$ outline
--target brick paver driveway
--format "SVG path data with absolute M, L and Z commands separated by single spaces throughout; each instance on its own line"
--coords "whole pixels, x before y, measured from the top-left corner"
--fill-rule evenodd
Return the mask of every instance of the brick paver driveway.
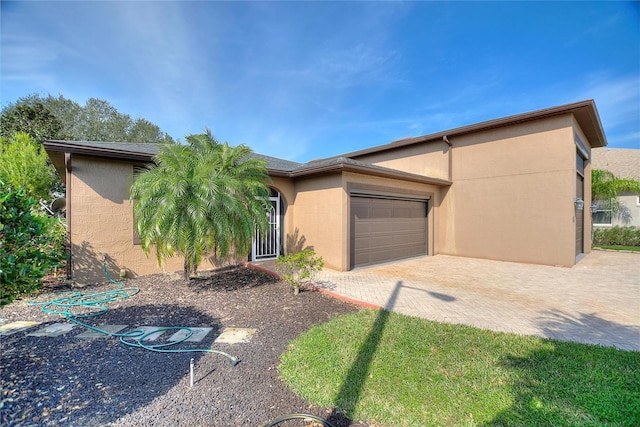
M 568 268 L 512 263 L 441 255 L 417 258 L 405 261 L 346 272 L 339 272 L 326 269 L 318 276 L 320 287 L 349 298 L 378 305 L 397 312 L 443 322 L 465 324 L 493 330 L 617 347 L 623 349 L 640 351 L 640 254 L 594 251 L 572 268 Z

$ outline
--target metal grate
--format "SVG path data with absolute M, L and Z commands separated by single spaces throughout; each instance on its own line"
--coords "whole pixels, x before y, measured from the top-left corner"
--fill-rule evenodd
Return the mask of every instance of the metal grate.
M 279 193 L 277 197 L 269 197 L 268 199 L 270 203 L 266 213 L 269 226 L 266 233 L 260 235 L 257 231 L 252 246 L 252 261 L 276 259 L 278 257 L 280 248 L 280 200 Z

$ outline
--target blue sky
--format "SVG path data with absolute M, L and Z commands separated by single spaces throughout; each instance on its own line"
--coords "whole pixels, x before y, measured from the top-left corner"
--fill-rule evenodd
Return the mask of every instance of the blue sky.
M 220 2 L 200 1 L 109 2 L 1 1 L 1 103 L 5 105 L 31 93 L 62 95 L 83 104 L 90 97 L 107 100 L 121 112 L 150 120 L 177 139 L 210 128 L 218 139 L 234 144 L 246 143 L 258 152 L 292 160 L 307 161 L 383 144 L 405 137 L 423 135 L 482 121 L 594 98 L 611 148 L 640 148 L 640 9 L 637 2 Z

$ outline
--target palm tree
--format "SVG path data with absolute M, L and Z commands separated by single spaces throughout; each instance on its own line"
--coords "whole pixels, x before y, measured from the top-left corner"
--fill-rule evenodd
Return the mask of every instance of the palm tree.
M 166 257 L 174 256 L 176 252 L 184 257 L 184 274 L 186 279 L 195 274 L 203 256 L 210 254 L 219 259 L 232 254 L 239 256 L 248 255 L 254 234 L 266 230 L 267 224 L 265 209 L 269 189 L 265 182 L 269 179 L 264 161 L 251 157 L 252 150 L 244 145 L 232 147 L 227 143 L 219 143 L 207 129 L 205 134 L 187 136 L 187 145 L 172 143 L 164 145 L 155 159 L 155 163 L 137 176 L 131 188 L 131 198 L 135 200 L 134 215 L 142 246 L 147 255 L 154 246 L 160 266 Z

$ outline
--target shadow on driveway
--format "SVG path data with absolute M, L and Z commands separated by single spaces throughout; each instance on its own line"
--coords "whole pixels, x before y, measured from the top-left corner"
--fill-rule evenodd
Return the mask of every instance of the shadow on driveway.
M 608 346 L 614 343 L 616 348 L 631 350 L 638 350 L 629 343 L 640 343 L 640 327 L 621 324 L 604 319 L 594 314 L 579 313 L 579 317 L 557 310 L 545 311 L 538 320 L 538 324 L 545 336 L 564 341 L 574 341 L 589 344 L 598 344 Z

